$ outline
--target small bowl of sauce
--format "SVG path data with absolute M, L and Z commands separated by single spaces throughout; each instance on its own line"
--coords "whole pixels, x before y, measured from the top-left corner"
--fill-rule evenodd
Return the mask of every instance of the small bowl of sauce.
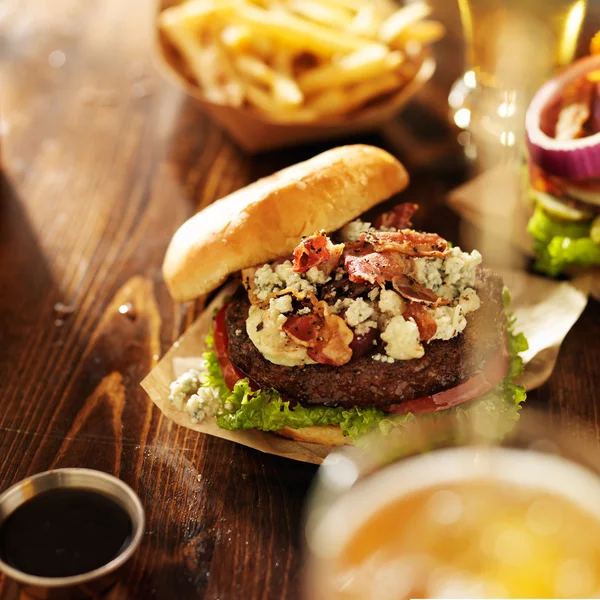
M 35 598 L 52 599 L 88 598 L 104 592 L 116 582 L 119 571 L 139 546 L 144 532 L 144 512 L 140 500 L 130 487 L 115 477 L 99 471 L 75 468 L 69 468 L 40 473 L 16 484 L 0 495 L 0 571 L 20 583 L 26 593 Z

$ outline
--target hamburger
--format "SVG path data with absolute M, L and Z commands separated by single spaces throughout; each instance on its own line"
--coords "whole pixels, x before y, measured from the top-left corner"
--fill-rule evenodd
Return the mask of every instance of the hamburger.
M 600 265 L 600 99 L 598 92 L 600 77 L 600 36 L 596 35 L 592 44 L 593 55 L 581 59 L 542 86 L 533 98 L 526 115 L 528 151 L 529 195 L 535 208 L 527 229 L 535 240 L 536 269 L 552 276 L 557 276 L 573 267 L 587 267 Z
M 336 148 L 252 184 L 212 204 L 182 225 L 168 248 L 163 267 L 164 278 L 174 299 L 184 302 L 213 291 L 231 276 L 237 278 L 238 288 L 216 315 L 203 368 L 187 372 L 172 383 L 170 399 L 177 408 L 188 412 L 192 421 L 215 417 L 218 426 L 229 430 L 252 429 L 273 432 L 295 440 L 330 445 L 348 444 L 375 428 L 383 431 L 444 412 L 453 412 L 462 418 L 484 417 L 494 420 L 513 421 L 526 394 L 513 381 L 522 371 L 518 352 L 527 347 L 522 335 L 514 335 L 512 319 L 506 315 L 507 295 L 500 277 L 482 266 L 479 252 L 466 253 L 436 234 L 413 230 L 411 220 L 418 206 L 404 202 L 370 220 L 362 215 L 405 188 L 409 178 L 403 166 L 387 152 L 371 146 L 355 145 Z

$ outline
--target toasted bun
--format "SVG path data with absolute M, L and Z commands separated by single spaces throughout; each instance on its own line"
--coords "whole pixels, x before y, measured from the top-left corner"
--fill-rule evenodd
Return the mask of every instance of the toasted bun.
M 182 225 L 175 234 L 167 251 L 163 266 L 163 276 L 172 295 L 177 301 L 187 301 L 216 289 L 231 274 L 246 267 L 267 262 L 292 252 L 302 236 L 311 234 L 320 229 L 334 231 L 382 201 L 405 188 L 408 183 L 408 176 L 403 166 L 387 152 L 375 147 L 363 145 L 350 145 L 333 149 L 260 180 L 217 201 L 195 215 Z
M 294 429 L 286 426 L 282 429 L 275 432 L 282 436 L 296 441 L 316 443 L 327 446 L 333 446 L 352 445 L 352 441 L 343 435 L 342 431 L 339 426 L 330 425 L 326 426 L 312 426 L 298 429 Z

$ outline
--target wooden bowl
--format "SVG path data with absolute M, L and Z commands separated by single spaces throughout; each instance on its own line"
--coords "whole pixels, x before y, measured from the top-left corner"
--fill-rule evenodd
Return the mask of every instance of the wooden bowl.
M 417 71 L 415 77 L 397 92 L 367 106 L 346 116 L 332 116 L 314 121 L 286 121 L 271 119 L 267 116 L 249 108 L 242 108 L 208 101 L 204 96 L 202 90 L 186 73 L 186 69 L 182 59 L 177 50 L 158 27 L 158 16 L 162 10 L 174 4 L 174 0 L 158 0 L 154 24 L 154 45 L 158 68 L 162 75 L 184 91 L 248 153 L 255 153 L 277 148 L 345 136 L 361 132 L 377 130 L 392 120 L 407 103 L 431 77 L 435 70 L 435 61 L 428 49 L 416 60 Z

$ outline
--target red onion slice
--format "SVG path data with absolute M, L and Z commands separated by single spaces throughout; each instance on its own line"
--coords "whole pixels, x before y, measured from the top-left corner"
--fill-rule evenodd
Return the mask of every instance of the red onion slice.
M 557 99 L 565 85 L 574 80 L 600 68 L 600 55 L 594 55 L 579 60 L 542 86 L 535 95 L 529 106 L 526 115 L 526 124 L 527 140 L 531 159 L 544 170 L 553 175 L 573 180 L 579 180 L 600 176 L 600 133 L 578 139 L 568 140 L 557 140 L 545 134 L 540 127 L 541 116 L 545 108 Z

